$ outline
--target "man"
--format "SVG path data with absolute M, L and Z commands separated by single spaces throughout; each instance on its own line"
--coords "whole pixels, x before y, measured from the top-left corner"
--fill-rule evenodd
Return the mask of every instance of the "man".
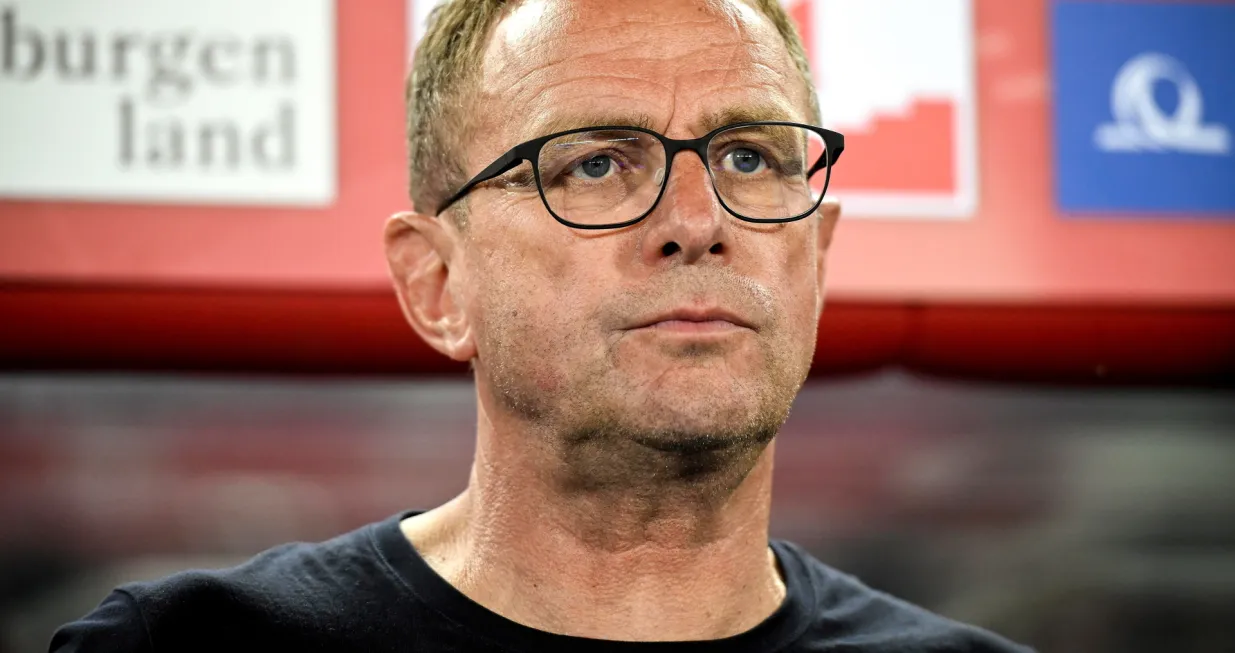
M 473 364 L 479 401 L 476 457 L 467 491 L 437 510 L 403 514 L 324 543 L 278 547 L 235 569 L 190 572 L 118 589 L 93 613 L 55 633 L 53 651 L 550 651 L 1007 651 L 1024 650 L 986 631 L 957 624 L 864 587 L 788 543 L 767 540 L 774 437 L 809 369 L 823 302 L 824 260 L 840 208 L 821 199 L 844 139 L 821 128 L 802 45 L 777 0 L 524 0 L 456 0 L 436 10 L 409 83 L 409 136 L 414 212 L 395 215 L 385 231 L 390 268 L 405 316 L 418 334 L 446 356 Z

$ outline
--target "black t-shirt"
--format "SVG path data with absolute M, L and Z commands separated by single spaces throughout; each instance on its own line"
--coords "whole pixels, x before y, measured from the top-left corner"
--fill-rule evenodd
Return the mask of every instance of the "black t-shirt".
M 515 623 L 475 603 L 444 580 L 419 555 L 400 530 L 401 520 L 416 513 L 410 511 L 318 544 L 294 543 L 270 549 L 238 567 L 223 570 L 182 572 L 154 582 L 127 584 L 115 590 L 92 613 L 59 629 L 51 639 L 52 652 L 182 652 L 241 653 L 246 651 L 421 652 L 486 651 L 499 652 L 596 651 L 618 653 L 689 651 L 701 653 L 813 651 L 1007 653 L 1029 651 L 988 632 L 948 620 L 864 586 L 854 578 L 833 570 L 789 542 L 770 542 L 784 573 L 787 596 L 779 610 L 753 629 L 723 640 L 643 643 L 596 640 L 552 634 Z

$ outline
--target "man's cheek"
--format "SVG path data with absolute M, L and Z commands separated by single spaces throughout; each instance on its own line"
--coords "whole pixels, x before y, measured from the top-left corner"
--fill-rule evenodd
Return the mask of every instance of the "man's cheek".
M 541 391 L 550 394 L 561 392 L 568 384 L 568 379 L 572 369 L 579 366 L 578 341 L 569 328 L 564 327 L 564 316 L 559 313 L 560 308 L 551 302 L 538 302 L 521 310 L 519 318 L 521 342 L 514 343 L 523 359 L 521 368 L 528 381 Z

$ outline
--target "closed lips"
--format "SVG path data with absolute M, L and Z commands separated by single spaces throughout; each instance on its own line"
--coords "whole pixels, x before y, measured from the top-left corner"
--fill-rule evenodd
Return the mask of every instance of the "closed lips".
M 735 326 L 754 330 L 754 326 L 750 322 L 731 312 L 721 308 L 703 309 L 695 309 L 683 308 L 656 315 L 650 318 L 637 320 L 631 329 L 647 328 L 674 323 L 727 323 Z

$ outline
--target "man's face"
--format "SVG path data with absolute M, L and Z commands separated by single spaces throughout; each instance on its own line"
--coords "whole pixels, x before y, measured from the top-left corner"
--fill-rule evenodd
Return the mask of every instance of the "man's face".
M 474 330 L 478 385 L 506 411 L 576 437 L 601 431 L 625 433 L 643 445 L 664 450 L 709 448 L 729 438 L 771 435 L 782 422 L 811 362 L 822 298 L 822 233 L 817 215 L 779 226 L 739 222 L 719 205 L 700 157 L 685 151 L 675 159 L 662 201 L 640 224 L 617 230 L 579 231 L 556 222 L 545 209 L 524 163 L 504 180 L 475 189 L 468 198 L 468 220 L 451 283 Z M 736 0 L 723 13 L 701 1 L 629 0 L 625 2 L 530 0 L 499 22 L 491 38 L 480 77 L 482 123 L 467 149 L 466 169 L 475 173 L 513 145 L 572 125 L 631 124 L 645 116 L 649 127 L 673 138 L 695 138 L 708 132 L 719 116 L 809 122 L 807 93 L 777 31 L 761 14 Z

